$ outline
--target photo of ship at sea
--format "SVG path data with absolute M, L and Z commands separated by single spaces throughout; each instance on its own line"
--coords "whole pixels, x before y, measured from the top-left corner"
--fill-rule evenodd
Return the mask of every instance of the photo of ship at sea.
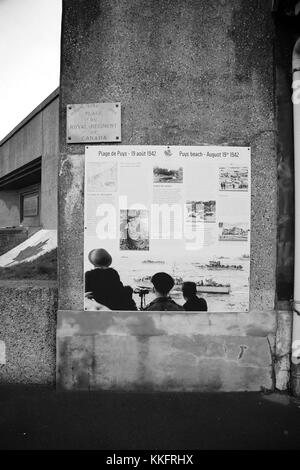
M 221 259 L 204 259 L 199 261 L 182 259 L 175 262 L 170 259 L 160 260 L 164 264 L 156 263 L 146 263 L 142 260 L 135 260 L 129 270 L 127 259 L 121 257 L 118 269 L 121 279 L 123 283 L 131 286 L 135 290 L 134 299 L 138 307 L 140 306 L 140 291 L 144 289 L 149 292 L 145 295 L 145 304 L 150 303 L 154 298 L 154 294 L 152 290 L 151 277 L 157 272 L 166 272 L 173 276 L 175 281 L 175 285 L 171 292 L 171 296 L 178 304 L 183 305 L 185 301 L 182 295 L 182 284 L 186 281 L 192 281 L 196 283 L 197 289 L 197 295 L 206 299 L 209 312 L 243 312 L 248 311 L 249 305 L 249 286 L 250 258 L 240 256 L 233 258 L 227 258 L 226 263 Z

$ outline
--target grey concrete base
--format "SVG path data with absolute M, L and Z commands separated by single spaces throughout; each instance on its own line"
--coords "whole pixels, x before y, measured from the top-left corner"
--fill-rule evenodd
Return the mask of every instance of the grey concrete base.
M 277 324 L 276 337 L 274 361 L 274 371 L 276 383 L 276 388 L 282 391 L 286 390 L 290 388 L 291 353 L 292 337 L 292 333 L 293 313 L 290 311 L 278 311 L 277 316 Z
M 276 387 L 276 378 L 279 378 L 282 390 L 288 381 L 287 365 L 279 367 L 276 360 L 276 344 L 279 349 L 280 340 L 276 337 L 278 318 L 278 312 L 252 312 L 248 314 L 211 314 L 207 313 L 187 314 L 144 312 L 91 312 L 59 311 L 58 316 L 57 347 L 57 387 L 70 390 L 79 389 L 181 391 L 257 391 L 262 388 L 271 389 Z
M 0 384 L 22 384 L 55 386 L 55 345 L 56 327 L 57 293 L 56 283 L 43 281 L 38 282 L 7 281 L 0 283 Z

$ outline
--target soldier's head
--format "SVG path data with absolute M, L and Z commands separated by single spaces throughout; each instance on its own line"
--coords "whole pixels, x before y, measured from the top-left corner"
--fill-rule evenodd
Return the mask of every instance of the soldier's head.
M 110 254 L 104 249 L 100 248 L 101 249 L 94 249 L 90 252 L 88 256 L 89 260 L 95 267 L 102 268 L 107 268 L 111 265 L 112 261 L 112 258 Z
M 197 294 L 197 287 L 195 282 L 184 282 L 182 286 L 182 289 L 183 297 L 187 300 L 193 297 Z
M 174 279 L 168 274 L 163 272 L 159 272 L 152 276 L 151 281 L 154 287 L 155 294 L 166 297 L 174 286 Z

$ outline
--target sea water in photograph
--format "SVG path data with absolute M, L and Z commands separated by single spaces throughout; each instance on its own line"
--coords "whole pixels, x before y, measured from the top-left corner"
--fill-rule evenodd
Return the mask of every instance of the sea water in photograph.
M 185 302 L 183 298 L 181 290 L 183 281 L 194 281 L 197 285 L 198 296 L 205 298 L 208 305 L 208 311 L 215 312 L 241 312 L 248 311 L 249 305 L 249 284 L 250 258 L 247 253 L 235 258 L 228 258 L 224 256 L 212 259 L 188 260 L 185 258 L 179 258 L 174 261 L 170 258 L 146 258 L 140 259 L 136 258 L 129 268 L 129 258 L 125 255 L 119 258 L 117 267 L 122 281 L 125 285 L 129 285 L 135 290 L 134 299 L 139 308 L 141 304 L 141 299 L 139 293 L 141 289 L 145 288 L 150 291 L 145 296 L 145 303 L 147 304 L 153 300 L 154 296 L 152 291 L 151 276 L 157 272 L 166 272 L 172 275 L 175 281 L 175 285 L 171 292 L 171 296 L 177 303 L 181 305 Z

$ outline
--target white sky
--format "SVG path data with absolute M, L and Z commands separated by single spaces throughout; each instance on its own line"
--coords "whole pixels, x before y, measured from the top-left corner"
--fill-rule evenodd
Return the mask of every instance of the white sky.
M 0 0 L 0 139 L 6 135 L 59 85 L 60 51 L 61 7 L 62 0 Z

